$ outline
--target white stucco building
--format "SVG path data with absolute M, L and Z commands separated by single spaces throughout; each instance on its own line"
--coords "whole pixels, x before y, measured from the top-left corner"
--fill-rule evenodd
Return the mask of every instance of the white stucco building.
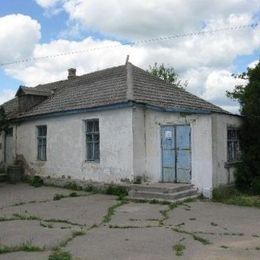
M 148 182 L 170 182 L 193 183 L 205 196 L 209 197 L 213 188 L 221 184 L 233 182 L 233 170 L 232 166 L 238 158 L 239 148 L 237 133 L 240 122 L 240 118 L 187 92 L 157 78 L 130 63 L 125 65 L 111 68 L 80 76 L 75 76 L 75 70 L 70 69 L 68 79 L 43 85 L 39 85 L 33 88 L 20 87 L 15 98 L 3 105 L 12 124 L 8 132 L 0 135 L 0 164 L 5 165 L 13 164 L 16 159 L 22 160 L 26 174 L 87 180 L 102 182 L 113 182 L 118 183 L 131 180 L 140 175 Z

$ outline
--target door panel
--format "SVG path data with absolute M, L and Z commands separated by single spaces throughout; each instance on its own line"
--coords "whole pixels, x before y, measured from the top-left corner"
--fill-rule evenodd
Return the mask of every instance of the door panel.
M 175 180 L 175 140 L 174 135 L 175 137 L 175 131 L 174 127 L 170 126 L 166 126 L 161 128 L 161 133 L 162 153 L 162 181 L 165 182 L 174 182 Z
M 162 154 L 162 182 L 171 182 L 190 183 L 191 177 L 191 143 L 190 136 L 191 130 L 189 125 L 177 125 L 173 126 L 162 126 L 161 129 Z
M 179 125 L 181 126 L 176 126 L 176 139 L 177 163 L 177 170 L 176 168 L 177 174 L 177 182 L 185 183 L 189 183 L 191 178 L 191 153 L 190 126 L 188 125 Z

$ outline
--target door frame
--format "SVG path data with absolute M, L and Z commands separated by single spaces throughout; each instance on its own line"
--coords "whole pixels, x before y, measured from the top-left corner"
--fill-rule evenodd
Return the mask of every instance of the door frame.
M 190 123 L 184 124 L 186 123 L 180 123 L 178 124 L 160 124 L 160 144 L 161 162 L 161 175 L 160 182 L 164 183 L 163 176 L 163 160 L 162 143 L 162 127 L 174 127 L 175 129 L 174 133 L 175 145 L 175 149 L 176 147 L 176 127 L 179 126 L 189 126 L 190 128 L 190 165 L 190 184 L 192 180 L 192 130 L 191 125 Z M 177 180 L 177 169 L 176 171 L 177 163 L 177 157 L 175 153 L 175 159 L 174 157 L 175 163 L 175 181 L 172 183 L 178 183 Z M 175 150 L 176 152 L 176 149 Z

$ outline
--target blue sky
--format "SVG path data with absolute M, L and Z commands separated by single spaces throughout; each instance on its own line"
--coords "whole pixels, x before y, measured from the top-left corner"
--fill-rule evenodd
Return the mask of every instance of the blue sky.
M 0 55 L 1 63 L 31 57 L 36 57 L 83 49 L 96 48 L 104 48 L 99 51 L 86 52 L 79 55 L 69 55 L 53 59 L 48 59 L 4 67 L 0 68 L 0 104 L 12 97 L 19 85 L 35 86 L 37 84 L 65 78 L 67 68 L 72 66 L 77 68 L 78 74 L 86 73 L 91 71 L 124 63 L 126 55 L 130 53 L 130 61 L 146 70 L 153 62 L 163 63 L 176 69 L 181 79 L 188 82 L 187 90 L 231 111 L 238 111 L 238 105 L 225 97 L 225 91 L 233 88 L 235 84 L 241 83 L 234 80 L 230 74 L 244 71 L 250 65 L 259 59 L 260 34 L 259 25 L 254 29 L 235 31 L 228 31 L 213 35 L 164 41 L 149 45 L 114 48 L 109 49 L 103 47 L 125 42 L 202 30 L 209 30 L 232 26 L 244 25 L 259 21 L 260 14 L 258 1 L 230 0 L 220 3 L 214 0 L 209 5 L 209 1 L 151 0 L 125 2 L 117 0 L 91 0 L 87 1 L 79 0 L 14 0 L 2 2 L 0 12 Z

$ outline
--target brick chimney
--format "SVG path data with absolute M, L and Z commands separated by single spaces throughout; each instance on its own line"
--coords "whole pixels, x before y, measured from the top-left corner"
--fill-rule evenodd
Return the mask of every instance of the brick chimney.
M 68 70 L 68 79 L 72 79 L 76 77 L 76 69 L 75 68 L 71 68 L 69 69 Z

